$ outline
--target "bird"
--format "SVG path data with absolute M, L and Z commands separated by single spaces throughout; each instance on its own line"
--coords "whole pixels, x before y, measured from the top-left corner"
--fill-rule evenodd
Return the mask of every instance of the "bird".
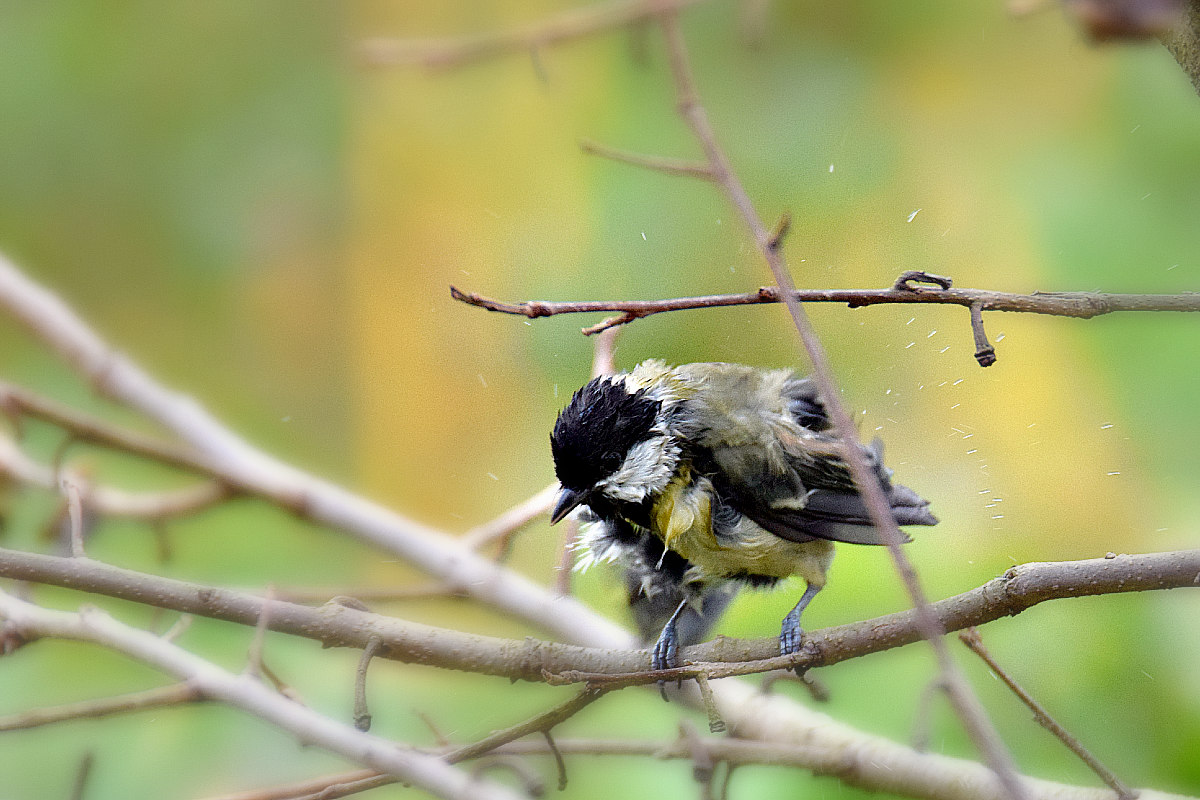
M 742 586 L 768 588 L 793 575 L 805 579 L 806 589 L 780 626 L 780 655 L 799 653 L 804 635 L 799 619 L 813 598 L 825 585 L 836 542 L 870 545 L 886 544 L 886 535 L 874 528 L 846 463 L 847 445 L 834 431 L 814 381 L 786 369 L 765 369 L 734 363 L 696 363 L 673 366 L 651 358 L 628 372 L 596 377 L 579 389 L 558 415 L 549 440 L 560 489 L 550 518 L 553 525 L 574 513 L 585 523 L 576 546 L 581 554 L 576 568 L 607 561 L 623 568 L 630 609 L 645 643 L 653 642 L 650 667 L 655 671 L 679 666 L 679 648 L 702 641 Z M 877 439 L 868 446 L 855 445 L 880 484 L 897 525 L 936 525 L 928 502 L 911 489 L 891 482 L 892 471 L 883 466 L 882 443 Z

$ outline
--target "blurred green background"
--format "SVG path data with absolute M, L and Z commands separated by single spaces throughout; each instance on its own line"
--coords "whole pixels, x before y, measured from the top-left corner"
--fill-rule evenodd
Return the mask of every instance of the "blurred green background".
M 678 118 L 658 32 L 627 31 L 444 73 L 363 67 L 356 48 L 363 37 L 457 35 L 495 30 L 562 10 L 564 2 L 219 2 L 3 3 L 0 15 L 0 250 L 61 294 L 116 346 L 270 451 L 446 531 L 463 531 L 537 491 L 553 478 L 546 437 L 558 409 L 588 374 L 592 344 L 577 331 L 598 318 L 561 317 L 529 323 L 452 304 L 448 284 L 507 299 L 649 298 L 751 290 L 770 280 L 745 231 L 713 187 L 582 156 L 581 138 L 648 153 L 694 157 L 699 150 Z M 771 3 L 761 39 L 748 40 L 734 2 L 706 2 L 684 15 L 700 90 L 719 134 L 766 220 L 790 211 L 795 222 L 785 247 L 798 286 L 880 287 L 908 268 L 951 275 L 959 286 L 1006 290 L 1192 291 L 1200 280 L 1200 100 L 1161 46 L 1092 47 L 1054 5 L 1019 19 L 997 4 L 914 2 Z M 942 522 L 908 547 L 933 598 L 970 589 L 1016 563 L 1196 547 L 1200 430 L 1195 419 L 1200 331 L 1187 315 L 1125 316 L 1084 321 L 992 314 L 985 319 L 1000 362 L 979 369 L 961 307 L 810 308 L 864 434 L 882 436 L 898 478 L 930 499 Z M 1200 794 L 1200 595 L 1178 592 L 1055 602 L 983 629 L 994 655 L 1128 784 Z M 0 770 L 5 798 L 66 797 L 79 757 L 96 754 L 87 797 L 193 797 L 264 786 L 344 768 L 238 712 L 204 706 L 1 735 Z M 230 586 L 394 586 L 425 580 L 393 560 L 253 502 L 242 501 L 169 526 L 172 558 L 162 565 L 149 527 L 105 521 L 89 547 L 91 556 L 125 566 Z M 420 713 L 462 742 L 530 716 L 566 691 L 379 663 L 369 685 L 377 733 L 432 743 Z M 779 307 L 667 314 L 635 323 L 619 339 L 617 362 L 719 360 L 809 368 Z M 45 641 L 0 660 L 0 714 L 157 685 L 160 677 L 97 649 Z M 820 671 L 833 693 L 826 713 L 869 731 L 906 740 L 932 666 L 926 648 L 913 647 Z M 906 606 L 886 552 L 842 547 L 827 590 L 805 616 L 812 628 L 862 619 Z M 959 656 L 1024 772 L 1093 786 L 1096 780 L 964 651 Z M 355 654 L 269 636 L 266 660 L 312 706 L 349 721 Z M 8 319 L 0 317 L 0 376 L 135 427 L 142 421 L 106 404 Z M 689 764 L 572 758 L 567 798 L 691 793 Z M 681 709 L 630 690 L 587 709 L 559 735 L 674 736 Z M 858 793 L 794 771 L 745 767 L 732 780 L 732 797 L 844 798 Z M 499 636 L 538 633 L 464 601 L 381 605 L 388 613 Z M 38 550 L 55 498 L 6 487 L 1 545 Z M 741 597 L 719 629 L 730 636 L 771 636 L 801 587 Z M 133 490 L 187 482 L 129 459 L 77 445 L 68 454 L 103 481 Z M 197 620 L 180 643 L 234 670 L 243 665 L 251 631 Z M 552 582 L 560 532 L 540 522 L 520 537 L 510 563 L 539 581 Z M 622 618 L 619 581 L 599 568 L 575 581 L 582 598 L 607 615 Z M 933 704 L 932 747 L 955 755 L 973 755 L 944 704 Z M 48 459 L 61 439 L 56 430 L 28 425 L 29 450 Z M 124 620 L 163 628 L 172 620 L 126 604 L 103 602 Z M 35 599 L 66 609 L 97 599 L 38 587 Z M 812 702 L 793 684 L 778 690 Z

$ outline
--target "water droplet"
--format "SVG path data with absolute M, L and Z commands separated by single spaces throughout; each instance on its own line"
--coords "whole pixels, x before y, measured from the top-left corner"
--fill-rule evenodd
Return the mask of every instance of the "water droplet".
M 912 222 L 913 220 L 922 209 L 923 208 L 918 208 L 910 214 L 907 218 L 907 222 Z

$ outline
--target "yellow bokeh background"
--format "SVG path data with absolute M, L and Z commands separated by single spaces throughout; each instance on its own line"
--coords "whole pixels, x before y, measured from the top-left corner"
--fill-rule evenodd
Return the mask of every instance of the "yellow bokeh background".
M 589 373 L 592 342 L 577 332 L 601 316 L 522 320 L 453 303 L 450 285 L 508 300 L 630 299 L 751 291 L 770 279 L 744 227 L 715 188 L 583 155 L 581 139 L 649 154 L 696 159 L 700 149 L 677 115 L 663 45 L 652 25 L 443 71 L 366 66 L 359 45 L 366 38 L 463 36 L 529 23 L 572 6 L 561 2 L 295 3 L 13 4 L 0 12 L 0 250 L 63 296 L 115 346 L 267 450 L 451 534 L 488 520 L 553 480 L 547 437 L 557 411 Z M 996 5 L 771 3 L 762 37 L 748 40 L 737 3 L 711 1 L 683 14 L 700 92 L 721 140 L 768 225 L 785 212 L 795 221 L 783 248 L 800 287 L 884 287 L 907 268 L 952 276 L 958 286 L 1010 291 L 1191 291 L 1200 283 L 1200 101 L 1167 52 L 1157 45 L 1092 46 L 1055 5 L 1018 19 Z M 1017 563 L 1196 547 L 1200 335 L 1190 315 L 1131 315 L 1083 321 L 992 312 L 984 319 L 1000 360 L 986 371 L 975 364 L 966 310 L 947 306 L 814 307 L 808 308 L 864 436 L 881 436 L 897 479 L 930 498 L 942 524 L 918 532 L 909 552 L 934 598 L 968 590 Z M 1189 592 L 1054 602 L 982 631 L 997 658 L 1129 784 L 1200 794 L 1200 604 Z M 345 768 L 232 711 L 205 707 L 4 734 L 0 769 L 15 798 L 64 795 L 75 758 L 96 752 L 91 796 L 204 797 Z M 245 500 L 170 526 L 173 559 L 159 564 L 152 531 L 131 523 L 103 522 L 89 548 L 94 558 L 178 577 L 240 587 L 417 585 L 426 579 L 388 557 Z M 554 690 L 385 663 L 371 673 L 376 732 L 429 744 L 419 711 L 465 742 L 526 717 L 560 697 Z M 809 367 L 778 306 L 669 313 L 633 323 L 617 340 L 621 368 L 651 357 Z M 153 685 L 157 676 L 90 648 L 42 642 L 0 662 L 0 714 Z M 831 716 L 902 741 L 910 735 L 931 670 L 929 653 L 917 647 L 824 669 Z M 886 552 L 844 547 L 806 625 L 837 625 L 906 607 Z M 1071 783 L 1095 783 L 964 651 L 963 663 L 1024 772 Z M 131 426 L 154 428 L 103 401 L 7 318 L 0 318 L 0 376 Z M 312 706 L 349 720 L 355 656 L 270 636 L 267 656 Z M 567 798 L 692 791 L 689 764 L 573 759 Z M 681 710 L 643 692 L 622 692 L 573 719 L 564 735 L 674 736 Z M 462 600 L 386 604 L 381 612 L 506 637 L 541 633 Z M 856 796 L 836 782 L 782 770 L 746 767 L 732 780 L 732 797 Z M 36 549 L 54 498 L 3 486 L 3 546 Z M 743 595 L 718 629 L 729 636 L 772 636 L 800 590 Z M 128 488 L 182 484 L 183 479 L 91 447 L 69 450 L 100 479 Z M 538 521 L 516 541 L 509 563 L 539 582 L 554 581 L 561 533 Z M 181 644 L 238 669 L 250 633 L 198 620 Z M 574 581 L 579 596 L 602 613 L 624 620 L 619 579 L 597 568 Z M 931 746 L 954 755 L 973 756 L 950 712 L 933 704 Z M 48 459 L 59 442 L 54 430 L 32 424 L 27 446 Z M 38 588 L 35 598 L 66 609 L 97 599 Z M 122 619 L 152 625 L 150 613 L 111 602 Z M 810 703 L 797 685 L 778 689 Z

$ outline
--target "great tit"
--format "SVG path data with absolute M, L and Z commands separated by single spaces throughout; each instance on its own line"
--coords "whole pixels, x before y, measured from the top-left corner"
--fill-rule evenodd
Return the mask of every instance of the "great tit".
M 782 620 L 780 654 L 797 653 L 802 643 L 801 613 L 825 583 L 835 542 L 882 545 L 885 538 L 872 526 L 845 462 L 845 445 L 834 433 L 813 382 L 786 370 L 765 370 L 730 363 L 698 363 L 672 367 L 659 360 L 647 360 L 628 373 L 596 378 L 578 390 L 558 417 L 550 439 L 561 491 L 551 517 L 552 524 L 585 505 L 580 566 L 612 561 L 625 569 L 630 607 L 646 642 L 658 636 L 652 652 L 652 669 L 678 666 L 678 648 L 701 640 L 742 585 L 767 587 L 796 574 L 808 584 L 796 607 Z M 935 525 L 926 501 L 909 488 L 891 483 L 878 439 L 860 452 L 879 480 L 898 525 Z

